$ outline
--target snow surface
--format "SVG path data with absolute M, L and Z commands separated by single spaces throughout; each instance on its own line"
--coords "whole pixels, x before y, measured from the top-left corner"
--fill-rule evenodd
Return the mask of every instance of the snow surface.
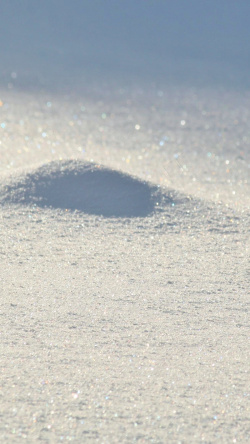
M 240 40 L 248 36 L 247 2 L 190 2 L 188 12 L 184 2 L 137 2 L 100 2 L 81 2 L 74 2 L 43 1 L 36 8 L 27 0 L 21 3 L 14 0 L 2 7 L 1 30 L 7 37 L 1 49 L 0 85 L 0 256 L 1 346 L 0 436 L 2 442 L 81 443 L 245 443 L 249 442 L 249 264 L 250 193 L 249 186 L 250 103 L 247 54 L 249 38 L 241 48 Z

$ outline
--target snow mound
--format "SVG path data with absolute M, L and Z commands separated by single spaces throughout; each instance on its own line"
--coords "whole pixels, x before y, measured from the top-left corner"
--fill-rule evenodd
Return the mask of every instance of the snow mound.
M 144 217 L 151 214 L 159 203 L 160 195 L 159 189 L 156 186 L 124 173 L 95 164 L 76 160 L 70 160 L 66 161 L 55 161 L 44 165 L 26 174 L 21 175 L 13 179 L 8 183 L 0 187 L 0 201 L 3 205 L 7 203 L 26 205 L 36 205 L 40 207 L 45 207 L 75 210 L 89 214 L 100 215 L 107 217 Z

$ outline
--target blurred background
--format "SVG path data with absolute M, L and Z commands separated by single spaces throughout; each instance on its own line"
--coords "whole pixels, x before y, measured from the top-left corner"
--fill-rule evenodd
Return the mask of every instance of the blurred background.
M 14 84 L 20 88 L 75 88 L 98 81 L 130 84 L 157 83 L 161 85 L 218 86 L 233 88 L 249 88 L 250 48 L 250 0 L 81 0 L 1 0 L 0 5 L 0 86 L 10 88 Z

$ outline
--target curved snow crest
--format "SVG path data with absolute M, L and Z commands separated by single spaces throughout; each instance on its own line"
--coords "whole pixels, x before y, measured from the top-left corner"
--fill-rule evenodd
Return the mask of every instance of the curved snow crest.
M 127 174 L 96 164 L 74 160 L 56 161 L 46 164 L 30 173 L 18 177 L 8 184 L 0 187 L 0 202 L 4 204 L 8 203 L 26 205 L 36 205 L 40 207 L 45 207 L 75 210 L 89 214 L 101 215 L 105 217 L 144 217 L 150 215 L 159 205 L 162 195 L 158 187 Z M 171 204 L 171 196 L 167 199 Z M 166 195 L 164 201 L 166 202 Z

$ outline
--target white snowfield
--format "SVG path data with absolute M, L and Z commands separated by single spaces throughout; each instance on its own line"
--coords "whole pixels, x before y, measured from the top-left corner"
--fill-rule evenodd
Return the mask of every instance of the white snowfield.
M 249 142 L 249 97 L 229 92 L 198 90 L 151 92 L 135 90 L 106 90 L 98 97 L 62 97 L 17 91 L 1 90 L 1 172 L 0 195 L 1 253 L 0 270 L 1 298 L 1 417 L 0 432 L 2 442 L 23 442 L 180 443 L 247 443 L 249 428 L 248 396 L 249 382 L 248 304 L 249 296 L 249 153 L 246 147 Z
M 250 0 L 207 0 L 12 0 L 0 2 L 0 372 L 0 444 L 97 444 L 250 444 L 249 404 L 250 174 Z

